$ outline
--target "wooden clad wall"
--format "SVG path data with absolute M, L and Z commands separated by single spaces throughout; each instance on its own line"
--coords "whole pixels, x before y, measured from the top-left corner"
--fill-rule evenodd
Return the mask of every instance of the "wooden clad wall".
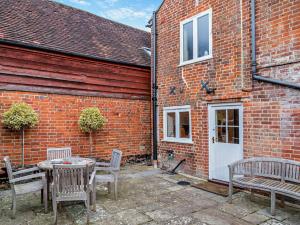
M 150 99 L 151 87 L 150 68 L 124 65 L 78 57 L 27 49 L 8 45 L 0 44 L 0 90 L 11 90 L 32 91 L 52 93 L 78 95 L 125 98 Z

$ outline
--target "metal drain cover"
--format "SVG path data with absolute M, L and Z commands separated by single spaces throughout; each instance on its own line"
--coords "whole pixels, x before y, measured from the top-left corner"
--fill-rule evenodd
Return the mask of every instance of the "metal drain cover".
M 186 181 L 178 181 L 177 184 L 180 185 L 185 186 L 190 185 L 190 182 Z

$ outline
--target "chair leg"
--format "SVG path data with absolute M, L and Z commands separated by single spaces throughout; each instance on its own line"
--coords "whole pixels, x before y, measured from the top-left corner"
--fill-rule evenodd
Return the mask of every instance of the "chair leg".
M 13 194 L 12 197 L 12 218 L 14 219 L 15 218 L 16 210 L 16 194 Z
M 87 212 L 87 224 L 89 224 L 89 220 L 90 214 L 89 216 L 90 212 L 90 199 L 88 195 L 86 203 L 87 210 L 86 214 Z
M 43 189 L 41 189 L 41 204 L 45 203 L 44 202 L 43 196 L 44 198 L 43 193 Z
M 232 182 L 229 183 L 228 194 L 228 201 L 231 205 L 232 201 L 233 187 Z
M 93 211 L 96 211 L 96 185 L 94 182 L 93 188 L 92 197 Z
M 253 189 L 250 189 L 250 200 L 253 201 L 254 201 L 254 194 Z
M 54 224 L 57 224 L 57 203 L 55 199 L 52 199 L 53 210 L 54 216 Z
M 45 188 L 41 191 L 43 191 L 43 196 L 42 194 L 43 198 L 45 211 L 45 213 L 48 213 L 48 200 L 47 193 L 48 195 L 47 191 L 48 192 L 47 188 Z
M 285 206 L 285 199 L 283 195 L 281 197 L 281 207 L 284 208 Z
M 274 191 L 271 191 L 271 215 L 274 216 L 275 215 L 275 211 L 276 199 L 276 195 Z
M 115 180 L 114 185 L 114 195 L 116 201 L 117 199 L 117 194 L 118 196 L 117 191 L 117 180 Z
M 109 182 L 107 184 L 108 192 L 110 195 L 111 191 L 111 183 Z

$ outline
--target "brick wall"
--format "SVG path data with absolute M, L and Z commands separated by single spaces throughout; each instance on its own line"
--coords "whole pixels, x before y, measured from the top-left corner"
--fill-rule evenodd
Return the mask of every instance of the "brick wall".
M 208 104 L 234 102 L 242 102 L 244 109 L 244 156 L 270 156 L 287 158 L 300 161 L 299 137 L 300 133 L 300 92 L 289 88 L 253 81 L 251 77 L 250 12 L 250 1 L 242 1 L 243 15 L 241 19 L 241 10 L 240 1 L 236 0 L 223 1 L 219 0 L 202 0 L 197 6 L 195 0 L 166 0 L 158 12 L 157 23 L 158 36 L 157 69 L 159 92 L 158 102 L 159 108 L 159 132 L 160 136 L 159 151 L 161 155 L 168 150 L 173 149 L 177 159 L 186 158 L 187 162 L 184 167 L 185 172 L 204 177 L 208 177 Z M 300 83 L 300 28 L 299 24 L 300 12 L 300 1 L 289 1 L 257 0 L 257 53 L 259 73 L 263 76 L 287 80 L 291 82 Z M 205 61 L 179 67 L 180 29 L 180 22 L 210 8 L 213 12 L 212 24 L 213 42 L 213 58 Z M 163 106 L 191 105 L 193 144 L 184 144 L 163 142 Z M 210 81 L 210 86 L 216 88 L 216 94 L 208 95 L 201 88 L 200 80 Z M 176 87 L 175 94 L 170 94 L 170 87 Z M 278 65 L 270 68 L 263 68 L 272 65 Z M 241 28 L 243 28 L 243 33 L 241 36 Z
M 29 104 L 38 112 L 39 118 L 39 125 L 35 128 L 26 130 L 25 135 L 25 160 L 26 164 L 33 164 L 46 158 L 46 149 L 49 147 L 58 147 L 71 146 L 73 155 L 88 156 L 89 148 L 89 140 L 88 135 L 82 133 L 78 127 L 78 120 L 81 110 L 87 107 L 98 107 L 103 115 L 107 118 L 107 122 L 102 130 L 94 134 L 94 145 L 93 156 L 104 159 L 109 158 L 112 149 L 115 148 L 122 150 L 125 158 L 129 156 L 150 154 L 150 138 L 150 102 L 146 100 L 141 100 L 119 99 L 95 97 L 74 96 L 25 92 L 5 91 L 0 91 L 0 120 L 3 112 L 10 107 L 12 103 L 19 102 L 25 102 Z M 0 158 L 9 155 L 15 163 L 20 163 L 21 155 L 21 144 L 19 132 L 12 132 L 6 129 L 1 124 L 0 129 Z

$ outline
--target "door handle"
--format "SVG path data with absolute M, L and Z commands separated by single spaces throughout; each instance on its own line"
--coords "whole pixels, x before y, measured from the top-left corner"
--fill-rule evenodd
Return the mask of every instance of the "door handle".
M 215 143 L 215 137 L 212 137 L 212 143 Z

